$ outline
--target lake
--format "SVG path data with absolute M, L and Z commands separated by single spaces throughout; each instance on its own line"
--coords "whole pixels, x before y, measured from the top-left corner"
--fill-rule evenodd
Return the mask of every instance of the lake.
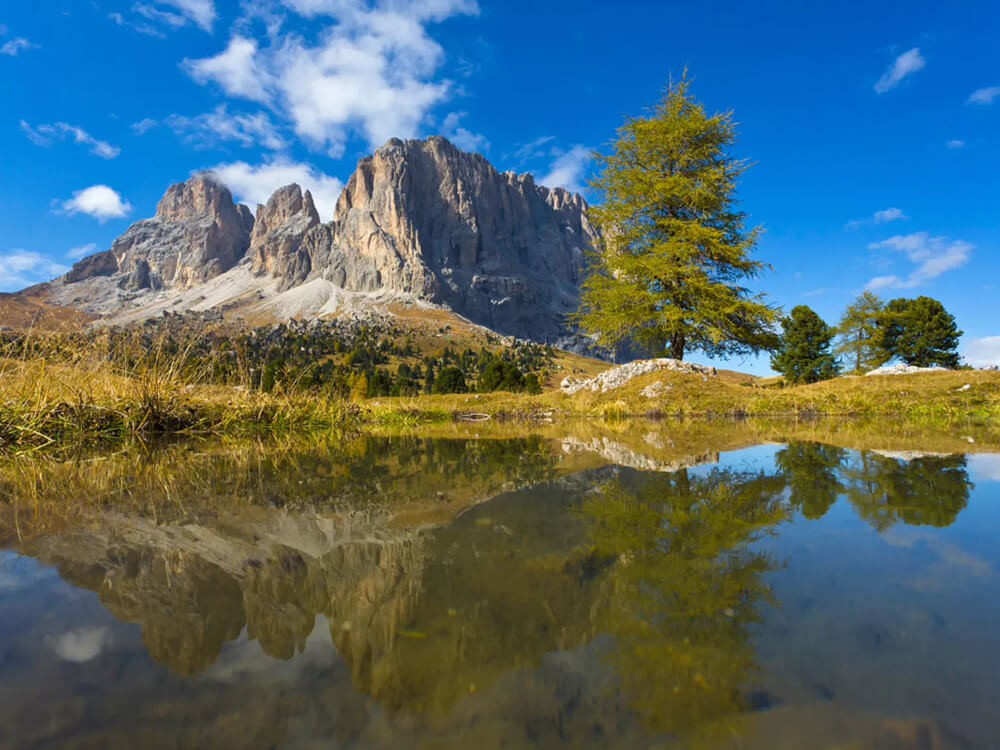
M 849 424 L 649 423 L 520 427 L 450 425 L 411 433 L 260 443 L 181 443 L 107 455 L 5 459 L 0 468 L 0 746 L 14 748 L 761 748 L 1000 748 L 1000 580 L 1000 443 L 988 428 L 923 429 Z

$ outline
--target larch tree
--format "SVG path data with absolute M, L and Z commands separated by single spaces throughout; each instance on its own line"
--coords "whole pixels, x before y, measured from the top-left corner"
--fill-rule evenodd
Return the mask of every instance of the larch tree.
M 582 329 L 596 336 L 598 344 L 616 352 L 621 345 L 682 359 L 688 351 L 699 350 L 713 357 L 755 353 L 775 347 L 777 340 L 774 329 L 780 311 L 743 285 L 768 267 L 751 256 L 762 230 L 746 227 L 746 214 L 736 207 L 736 183 L 749 164 L 728 154 L 736 136 L 731 111 L 709 115 L 689 92 L 689 81 L 670 82 L 660 102 L 643 116 L 627 120 L 607 154 L 594 153 L 600 172 L 591 184 L 600 198 L 589 214 L 599 233 L 598 249 L 590 256 L 589 274 L 582 287 L 580 308 L 575 317 Z
M 884 304 L 878 296 L 869 291 L 865 291 L 846 308 L 837 326 L 838 341 L 834 352 L 844 357 L 856 375 L 876 368 L 883 364 L 886 358 L 881 344 L 882 330 L 880 324 Z

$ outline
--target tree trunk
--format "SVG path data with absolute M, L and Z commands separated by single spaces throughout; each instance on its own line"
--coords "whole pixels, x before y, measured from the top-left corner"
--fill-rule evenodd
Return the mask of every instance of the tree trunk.
M 670 356 L 675 359 L 679 360 L 683 360 L 685 348 L 686 348 L 686 339 L 683 334 L 677 333 L 670 336 Z

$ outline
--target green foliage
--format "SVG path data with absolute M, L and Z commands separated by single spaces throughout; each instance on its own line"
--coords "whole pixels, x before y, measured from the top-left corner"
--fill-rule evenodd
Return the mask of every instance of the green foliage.
M 776 465 L 788 488 L 790 502 L 799 507 L 804 517 L 808 519 L 820 519 L 836 501 L 843 488 L 838 476 L 838 471 L 847 454 L 844 449 L 815 442 L 793 442 L 776 454 Z
M 900 521 L 912 525 L 950 526 L 968 503 L 972 484 L 968 475 L 966 457 L 961 455 L 941 456 L 922 456 L 907 461 L 864 451 L 855 461 L 844 468 L 843 472 L 847 480 L 847 496 L 859 515 L 880 532 L 886 531 Z
M 632 706 L 658 731 L 679 732 L 738 713 L 745 703 L 736 686 L 745 684 L 757 667 L 751 639 L 752 624 L 761 621 L 763 606 L 774 601 L 764 576 L 778 566 L 775 559 L 753 545 L 774 531 L 789 515 L 781 500 L 783 483 L 780 478 L 715 470 L 702 477 L 683 471 L 640 478 L 636 487 L 621 480 L 605 484 L 599 493 L 588 493 L 582 511 L 597 558 L 621 561 L 611 568 L 607 589 L 613 593 L 613 606 L 607 608 L 600 629 L 615 636 L 613 661 Z
M 492 356 L 482 369 L 479 381 L 478 391 L 487 392 L 501 390 L 519 392 L 524 390 L 524 375 L 513 363 L 496 358 Z
M 748 164 L 727 154 L 736 137 L 731 112 L 708 115 L 690 93 L 687 79 L 671 83 L 660 102 L 644 116 L 630 119 L 621 127 L 609 154 L 594 154 L 601 171 L 593 184 L 602 201 L 590 210 L 590 217 L 600 234 L 599 250 L 591 256 L 591 271 L 583 285 L 580 309 L 575 317 L 583 328 L 596 334 L 600 345 L 613 349 L 625 345 L 682 359 L 686 351 L 699 350 L 718 356 L 759 352 L 773 347 L 778 311 L 742 285 L 742 281 L 759 276 L 766 266 L 750 256 L 762 230 L 745 228 L 745 214 L 735 209 L 737 181 Z
M 956 368 L 960 362 L 957 349 L 962 332 L 958 328 L 954 317 L 948 313 L 940 301 L 926 296 L 921 296 L 914 299 L 897 298 L 887 303 L 881 318 L 881 342 L 882 352 L 886 359 L 898 358 L 907 364 L 922 367 L 938 366 Z
M 778 349 L 771 358 L 771 365 L 774 370 L 782 374 L 788 382 L 795 384 L 816 382 L 837 376 L 839 366 L 830 351 L 830 346 L 836 331 L 830 327 L 809 307 L 801 305 L 792 309 L 791 314 L 782 321 L 783 332 Z
M 853 374 L 861 374 L 881 366 L 885 361 L 885 355 L 881 343 L 882 331 L 880 325 L 884 304 L 880 298 L 867 290 L 854 300 L 845 310 L 837 326 L 838 342 L 834 352 L 843 355 L 851 365 Z
M 469 392 L 462 370 L 454 366 L 448 366 L 441 369 L 434 381 L 433 389 L 433 393 L 438 394 L 463 393 Z

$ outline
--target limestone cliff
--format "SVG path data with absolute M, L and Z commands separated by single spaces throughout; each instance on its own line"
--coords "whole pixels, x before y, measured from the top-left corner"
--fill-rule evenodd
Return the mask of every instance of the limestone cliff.
M 585 254 L 595 240 L 582 196 L 536 185 L 531 175 L 499 172 L 481 155 L 463 152 L 441 137 L 423 140 L 392 140 L 359 162 L 337 202 L 333 221 L 323 225 L 311 194 L 297 185 L 282 186 L 257 211 L 256 218 L 210 175 L 200 174 L 167 189 L 153 218 L 137 221 L 107 250 L 80 261 L 69 273 L 47 286 L 50 301 L 113 318 L 143 310 L 175 309 L 207 299 L 200 287 L 231 270 L 227 294 L 212 294 L 213 305 L 227 305 L 248 292 L 278 294 L 312 281 L 351 293 L 401 295 L 446 307 L 498 332 L 553 343 L 571 332 L 565 316 L 576 307 Z

